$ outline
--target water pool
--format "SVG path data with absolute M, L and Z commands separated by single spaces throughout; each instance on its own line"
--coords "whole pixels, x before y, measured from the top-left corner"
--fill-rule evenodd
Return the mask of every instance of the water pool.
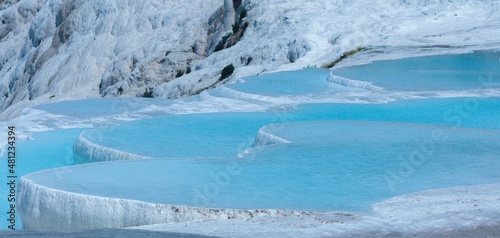
M 452 186 L 494 183 L 500 181 L 500 143 L 500 132 L 495 130 L 482 130 L 417 124 L 376 122 L 311 122 L 289 123 L 267 127 L 266 134 L 271 134 L 289 142 L 277 141 L 268 145 L 247 149 L 240 157 L 214 158 L 172 158 L 92 163 L 27 175 L 27 179 L 38 181 L 39 185 L 58 190 L 96 196 L 127 199 L 180 206 L 241 209 L 284 209 L 322 211 L 344 211 L 370 213 L 373 203 L 398 195 L 422 190 Z
M 448 91 L 471 90 L 487 88 L 496 88 L 500 87 L 500 52 L 477 52 L 468 54 L 429 56 L 385 61 L 380 61 L 369 64 L 334 70 L 332 74 L 349 79 L 370 82 L 377 86 L 394 91 L 429 91 L 444 90 Z
M 83 144 L 84 151 L 75 145 L 75 156 L 78 162 L 94 161 L 88 153 L 97 145 L 128 153 L 155 158 L 186 157 L 229 157 L 234 156 L 251 146 L 258 130 L 265 125 L 277 123 L 305 121 L 326 121 L 339 120 L 402 122 L 431 124 L 488 129 L 500 129 L 500 121 L 498 117 L 500 105 L 500 98 L 471 99 L 467 98 L 450 98 L 448 99 L 433 99 L 401 101 L 384 104 L 311 104 L 301 105 L 294 109 L 283 111 L 253 112 L 243 113 L 220 113 L 173 115 L 125 123 L 117 126 L 87 131 L 80 136 L 86 140 L 78 140 L 77 145 Z M 120 160 L 120 158 L 108 158 L 103 151 L 105 160 Z M 87 141 L 95 145 L 85 145 Z
M 16 175 L 18 176 L 17 183 L 20 177 L 33 172 L 47 169 L 68 166 L 74 164 L 72 147 L 77 137 L 85 129 L 68 129 L 66 130 L 59 130 L 34 133 L 30 136 L 32 140 L 18 141 L 16 144 L 16 149 L 19 153 L 16 153 Z M 0 199 L 0 207 L 5 208 L 9 207 L 7 199 Z M 8 169 L 7 164 L 6 153 L 2 159 L 2 168 Z M 0 219 L 0 225 L 3 229 L 7 228 L 7 223 L 6 219 Z M 8 189 L 6 186 L 2 186 L 2 194 L 8 194 Z M 21 220 L 17 216 L 17 228 L 21 227 Z M 3 178 L 2 179 L 2 184 L 8 183 Z M 5 214 L 7 210 L 2 210 Z
M 74 146 L 74 158 L 81 162 L 125 159 L 115 155 L 131 154 L 145 156 L 150 159 L 81 164 L 29 174 L 24 177 L 21 210 L 32 228 L 53 227 L 56 223 L 68 228 L 116 227 L 125 224 L 129 226 L 157 221 L 147 216 L 154 214 L 155 219 L 165 220 L 163 207 L 170 203 L 176 222 L 197 218 L 185 207 L 250 209 L 289 209 L 319 211 L 345 211 L 369 214 L 374 203 L 398 195 L 424 190 L 454 186 L 498 183 L 500 179 L 500 119 L 500 97 L 468 97 L 467 91 L 489 89 L 490 96 L 498 90 L 498 53 L 476 53 L 470 54 L 387 61 L 335 71 L 349 73 L 341 77 L 364 76 L 353 80 L 365 80 L 383 88 L 375 92 L 361 88 L 354 89 L 329 82 L 327 70 L 309 69 L 296 72 L 283 72 L 244 79 L 240 84 L 225 85 L 227 90 L 216 89 L 198 97 L 160 103 L 155 107 L 173 107 L 179 115 L 166 115 L 88 131 L 80 135 Z M 403 99 L 408 90 L 424 92 L 417 95 L 420 99 L 378 103 L 353 103 L 359 96 L 366 102 L 379 102 L 382 94 L 400 95 Z M 119 108 L 109 114 L 104 109 L 105 101 L 87 101 L 90 114 L 110 115 L 127 111 Z M 90 118 L 74 107 L 78 102 L 72 102 L 64 110 L 53 112 L 74 117 Z M 339 97 L 350 94 L 350 103 L 323 103 L 317 98 Z M 425 92 L 433 91 L 461 92 L 462 98 L 431 98 L 439 94 Z M 206 102 L 218 113 L 192 114 L 194 108 Z M 239 104 L 237 108 L 254 108 L 249 112 L 229 112 L 230 106 L 220 104 L 235 96 L 232 106 Z M 66 209 L 53 209 L 52 197 Z M 148 105 L 133 103 L 135 112 Z M 47 211 L 41 220 L 35 209 Z M 95 211 L 84 207 L 102 207 Z M 138 208 L 132 213 L 128 212 L 131 207 Z M 91 220 L 100 216 L 103 220 Z

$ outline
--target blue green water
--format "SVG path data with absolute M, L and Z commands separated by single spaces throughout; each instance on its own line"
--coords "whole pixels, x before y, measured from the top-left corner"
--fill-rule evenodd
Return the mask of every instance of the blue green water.
M 68 166 L 74 164 L 73 155 L 73 145 L 78 135 L 85 129 L 68 129 L 66 130 L 58 130 L 35 133 L 31 135 L 32 140 L 20 140 L 15 144 L 16 148 L 16 168 L 15 173 L 18 177 L 16 180 L 17 184 L 22 176 L 39 170 Z M 2 214 L 7 214 L 5 208 L 9 207 L 10 203 L 5 199 L 0 200 L 0 206 L 2 209 Z M 2 192 L 4 193 L 8 192 L 6 182 L 7 184 L 6 177 L 2 176 L 0 179 L 0 183 L 2 184 Z M 1 167 L 6 173 L 8 168 L 6 154 L 5 154 L 2 159 Z M 6 229 L 8 224 L 6 215 L 3 215 L 0 224 L 1 229 Z M 16 228 L 21 228 L 22 226 L 21 221 L 18 214 L 17 219 Z
M 92 135 L 99 135 L 100 140 L 93 142 L 127 152 L 160 158 L 160 161 L 120 162 L 103 165 L 85 165 L 79 173 L 83 175 L 70 179 L 77 184 L 84 181 L 91 170 L 107 170 L 107 166 L 119 168 L 120 173 L 112 176 L 116 179 L 122 176 L 134 176 L 131 168 L 143 168 L 138 171 L 149 171 L 155 182 L 145 191 L 138 187 L 152 178 L 138 176 L 136 182 L 121 187 L 128 192 L 113 190 L 113 182 L 101 184 L 100 188 L 86 189 L 87 193 L 104 196 L 138 199 L 145 194 L 144 199 L 151 202 L 195 206 L 239 208 L 276 208 L 306 210 L 369 212 L 373 203 L 393 196 L 427 189 L 496 182 L 500 181 L 500 119 L 500 98 L 450 98 L 400 101 L 386 104 L 306 104 L 289 111 L 250 113 L 217 113 L 169 116 L 126 123 L 115 127 L 86 132 L 86 137 L 92 139 Z M 259 129 L 270 124 L 269 132 L 293 143 L 251 148 Z M 77 188 L 67 187 L 59 180 L 48 182 L 48 185 L 72 191 Z M 239 173 L 228 177 L 227 165 L 236 162 Z M 161 191 L 170 191 L 168 195 L 154 196 L 155 186 Z M 217 176 L 223 180 L 219 186 L 213 186 L 218 180 Z M 72 174 L 80 169 L 74 167 Z
M 327 82 L 329 70 L 325 69 L 302 69 L 304 70 L 282 72 L 249 77 L 245 78 L 244 83 L 228 84 L 224 85 L 227 87 L 236 90 L 240 92 L 257 94 L 269 96 L 297 95 L 325 93 L 331 91 L 347 90 L 345 87 Z
M 29 175 L 43 185 L 61 190 L 107 197 L 124 198 L 156 203 L 217 208 L 259 209 L 269 208 L 326 211 L 344 211 L 369 213 L 373 203 L 393 196 L 427 189 L 454 186 L 494 183 L 500 181 L 500 130 L 481 130 L 417 124 L 376 122 L 350 122 L 327 121 L 321 122 L 286 123 L 280 127 L 273 127 L 277 135 L 293 142 L 253 148 L 245 152 L 242 157 L 210 158 L 169 158 L 135 161 L 121 161 L 86 164 L 65 169 Z M 88 186 L 96 183 L 100 186 Z
M 500 176 L 500 95 L 496 98 L 457 98 L 408 100 L 377 104 L 303 104 L 287 110 L 268 110 L 264 112 L 245 112 L 169 115 L 126 123 L 116 126 L 85 131 L 84 136 L 93 143 L 122 151 L 149 156 L 157 159 L 139 161 L 122 161 L 88 164 L 30 175 L 41 184 L 74 192 L 191 206 L 246 208 L 279 208 L 305 210 L 326 210 L 368 212 L 374 202 L 396 195 L 433 188 L 500 182 Z M 500 87 L 499 53 L 477 53 L 471 54 L 438 56 L 377 62 L 372 64 L 337 70 L 333 73 L 347 78 L 369 81 L 390 91 L 470 90 Z M 307 69 L 302 71 L 277 73 L 247 78 L 244 83 L 225 86 L 243 93 L 278 97 L 287 95 L 308 96 L 352 89 L 327 82 L 328 71 L 320 69 Z M 33 140 L 18 142 L 18 177 L 39 170 L 74 165 L 73 144 L 82 129 L 52 131 L 32 134 Z M 49 104 L 36 107 L 41 110 L 82 119 L 114 115 L 139 110 L 151 103 L 166 107 L 177 102 L 169 100 L 93 99 Z M 252 148 L 260 129 L 268 125 L 271 133 L 291 143 Z M 179 100 L 187 104 L 200 101 L 195 97 Z M 0 207 L 7 207 L 6 201 L 0 201 Z
M 475 98 L 453 98 L 449 99 L 433 99 L 400 101 L 384 104 L 307 104 L 298 106 L 297 109 L 285 111 L 250 113 L 222 113 L 175 115 L 137 121 L 127 123 L 114 127 L 85 132 L 85 137 L 94 143 L 126 152 L 158 158 L 179 157 L 217 157 L 234 156 L 251 146 L 259 129 L 268 124 L 303 121 L 347 120 L 356 121 L 381 121 L 418 123 L 488 129 L 500 129 L 499 111 L 500 107 L 500 98 L 479 99 Z
M 486 88 L 496 88 L 500 87 L 500 52 L 477 52 L 472 54 L 445 55 L 421 57 L 384 61 L 380 61 L 369 64 L 340 69 L 334 70 L 333 74 L 346 78 L 374 83 L 374 85 L 390 90 L 401 91 L 425 91 L 444 90 L 448 91 L 463 90 L 470 90 Z

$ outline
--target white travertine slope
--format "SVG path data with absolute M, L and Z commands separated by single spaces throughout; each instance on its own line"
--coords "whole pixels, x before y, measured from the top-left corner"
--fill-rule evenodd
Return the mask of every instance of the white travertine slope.
M 18 115 L 23 108 L 41 103 L 71 99 L 124 96 L 151 96 L 167 98 L 174 98 L 196 94 L 208 87 L 218 85 L 221 69 L 228 64 L 234 64 L 237 69 L 232 79 L 268 71 L 296 69 L 310 65 L 319 67 L 340 57 L 342 53 L 360 46 L 378 49 L 385 58 L 405 57 L 409 55 L 498 47 L 497 30 L 500 23 L 499 2 L 487 0 L 425 1 L 389 0 L 364 1 L 318 0 L 305 2 L 297 0 L 283 1 L 245 0 L 238 11 L 231 9 L 232 1 L 211 0 L 177 1 L 170 0 L 120 1 L 101 1 L 21 0 L 4 2 L 0 8 L 0 74 L 1 118 L 12 118 Z M 233 14 L 241 12 L 241 7 L 249 12 L 243 21 L 248 23 L 248 27 L 240 41 L 232 47 L 213 53 L 213 48 L 239 18 Z M 390 49 L 395 47 L 409 49 L 411 53 L 404 55 L 391 53 Z

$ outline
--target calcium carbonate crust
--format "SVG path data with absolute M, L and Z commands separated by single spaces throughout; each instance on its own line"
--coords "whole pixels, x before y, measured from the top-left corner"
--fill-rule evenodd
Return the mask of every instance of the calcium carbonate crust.
M 24 229 L 47 229 L 68 230 L 107 228 L 120 228 L 155 224 L 183 222 L 197 220 L 220 219 L 245 219 L 262 216 L 295 216 L 315 214 L 324 214 L 320 212 L 312 212 L 288 210 L 270 209 L 245 210 L 234 209 L 202 208 L 150 203 L 141 201 L 116 198 L 111 198 L 94 196 L 63 191 L 39 185 L 28 176 L 23 177 L 20 182 L 18 210 L 22 218 Z M 341 216 L 345 213 L 337 213 Z

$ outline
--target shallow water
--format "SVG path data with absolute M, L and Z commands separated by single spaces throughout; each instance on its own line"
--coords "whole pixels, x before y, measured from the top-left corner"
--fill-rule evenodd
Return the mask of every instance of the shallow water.
M 270 124 L 303 121 L 326 121 L 339 120 L 405 122 L 487 129 L 500 129 L 500 122 L 498 114 L 500 109 L 500 98 L 477 99 L 473 98 L 453 98 L 449 99 L 433 99 L 401 101 L 384 104 L 311 104 L 301 105 L 293 110 L 246 113 L 220 113 L 177 115 L 142 120 L 126 123 L 118 126 L 89 131 L 84 133 L 84 137 L 94 143 L 122 151 L 157 158 L 180 157 L 227 157 L 235 156 L 251 146 L 258 131 L 262 127 Z
M 397 195 L 429 189 L 462 185 L 484 184 L 498 182 L 500 177 L 497 169 L 500 165 L 500 132 L 496 131 L 401 123 L 359 122 L 304 122 L 270 126 L 268 132 L 291 142 L 258 147 L 246 151 L 241 158 L 168 158 L 156 160 L 125 161 L 94 163 L 29 175 L 28 177 L 45 186 L 66 191 L 107 197 L 124 198 L 156 203 L 202 207 L 249 209 L 269 209 L 273 208 L 298 210 L 370 212 L 372 203 Z
M 380 61 L 369 64 L 334 70 L 332 74 L 350 79 L 371 82 L 375 85 L 388 90 L 401 91 L 425 91 L 444 90 L 448 91 L 465 90 L 489 88 L 496 88 L 500 87 L 500 52 L 478 52 L 471 54 L 445 55 L 412 58 L 384 61 Z
M 298 95 L 309 95 L 320 94 L 334 91 L 349 90 L 346 87 L 330 83 L 327 80 L 329 70 L 325 69 L 302 69 L 304 70 L 280 72 L 244 78 L 243 83 L 226 84 L 225 87 L 241 92 L 277 97 L 281 96 Z
M 69 129 L 65 130 L 61 130 L 41 132 L 30 135 L 31 140 L 18 141 L 16 144 L 16 174 L 18 177 L 16 182 L 18 183 L 21 177 L 27 174 L 40 170 L 68 166 L 74 164 L 73 155 L 73 145 L 78 135 L 85 129 Z M 5 208 L 9 207 L 10 203 L 8 203 L 7 199 L 0 199 L 0 206 L 2 209 L 2 215 L 7 212 Z M 0 225 L 1 229 L 6 229 L 8 222 L 4 219 L 0 219 Z M 6 155 L 4 155 L 2 159 L 1 167 L 7 169 L 7 164 Z M 18 214 L 17 217 L 16 227 L 20 229 L 22 225 Z M 8 190 L 7 186 L 2 186 L 1 189 L 2 193 L 8 194 Z M 2 176 L 2 184 L 6 183 L 5 178 Z
M 349 88 L 327 81 L 328 71 L 320 69 L 307 69 L 299 71 L 278 73 L 246 78 L 243 83 L 224 85 L 233 92 L 216 89 L 212 96 L 230 97 L 244 93 L 239 102 L 251 104 L 250 108 L 261 105 L 256 112 L 241 112 L 171 115 L 125 123 L 121 125 L 86 131 L 83 136 L 93 143 L 126 152 L 157 158 L 153 160 L 97 163 L 46 171 L 28 176 L 41 184 L 73 192 L 179 205 L 227 208 L 279 208 L 303 210 L 369 212 L 373 203 L 393 196 L 427 189 L 498 182 L 500 178 L 499 170 L 500 146 L 498 131 L 500 127 L 500 98 L 428 98 L 371 104 L 314 103 L 317 98 L 338 96 L 337 92 L 356 92 L 366 98 L 381 96 L 366 90 Z M 477 53 L 471 54 L 386 61 L 334 71 L 356 80 L 369 80 L 389 91 L 469 90 L 499 87 L 498 53 Z M 203 96 L 175 101 L 170 100 L 110 99 L 75 101 L 43 105 L 36 108 L 52 113 L 73 117 L 78 120 L 91 118 L 97 122 L 151 106 L 164 110 L 173 104 L 180 114 L 184 105 L 191 110 L 204 100 Z M 33 134 L 34 141 L 19 142 L 20 152 L 19 175 L 47 168 L 73 165 L 73 142 L 82 128 Z M 301 98 L 310 104 L 279 104 L 282 97 Z M 284 140 L 273 141 L 273 136 L 262 143 L 259 130 L 268 125 L 267 132 Z M 216 99 L 212 105 L 227 111 L 226 105 L 218 105 Z M 252 144 L 275 144 L 252 149 Z M 277 104 L 267 108 L 266 100 Z M 78 154 L 78 158 L 87 156 Z

